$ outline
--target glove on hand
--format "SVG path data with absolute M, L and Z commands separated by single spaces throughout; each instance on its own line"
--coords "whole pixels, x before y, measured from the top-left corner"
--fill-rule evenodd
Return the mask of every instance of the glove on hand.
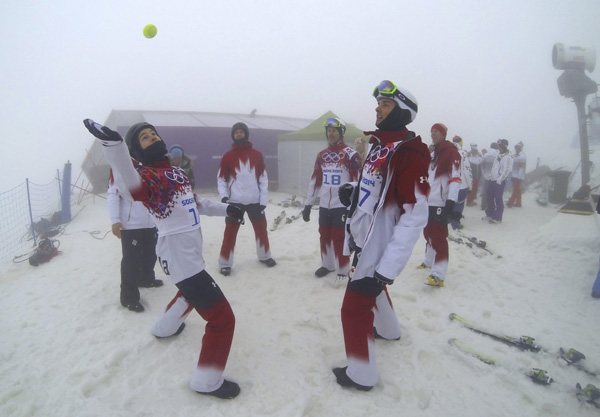
M 244 224 L 243 217 L 244 212 L 238 207 L 234 205 L 230 204 L 229 204 L 226 212 L 228 217 L 234 218 L 235 219 L 240 223 Z
M 223 197 L 221 200 L 222 203 L 227 203 L 229 199 L 228 197 Z
M 94 136 L 102 141 L 103 146 L 113 146 L 123 141 L 123 140 L 119 134 L 111 129 L 96 122 L 91 119 L 85 119 L 83 122 L 88 131 Z
M 356 243 L 352 235 L 348 232 L 349 236 L 348 241 L 348 245 L 351 251 L 356 252 L 360 249 L 356 244 Z
M 338 196 L 342 204 L 347 207 L 351 205 L 352 199 L 352 194 L 354 190 L 354 186 L 348 183 L 341 185 L 338 190 Z
M 377 272 L 374 272 L 374 278 L 381 283 L 387 285 L 392 285 L 394 281 L 382 275 Z
M 445 206 L 442 210 L 442 215 L 446 220 L 450 218 L 451 218 L 454 209 L 455 203 L 453 200 L 447 200 Z
M 302 213 L 303 220 L 306 222 L 309 222 L 310 220 L 310 214 L 312 206 L 313 205 L 305 205 L 305 206 Z

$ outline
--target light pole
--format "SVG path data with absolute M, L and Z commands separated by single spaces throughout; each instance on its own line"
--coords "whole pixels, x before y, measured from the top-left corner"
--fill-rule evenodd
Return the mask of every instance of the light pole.
M 557 80 L 559 92 L 562 96 L 573 99 L 577 109 L 581 156 L 581 173 L 582 185 L 580 191 L 589 190 L 590 173 L 589 148 L 588 144 L 587 123 L 587 117 L 585 113 L 585 103 L 587 95 L 595 93 L 598 89 L 597 84 L 585 74 L 585 70 L 591 72 L 595 69 L 596 57 L 594 48 L 568 47 L 561 43 L 556 43 L 553 48 L 552 55 L 552 61 L 555 69 L 564 70 Z M 589 191 L 588 191 L 585 198 L 589 198 Z

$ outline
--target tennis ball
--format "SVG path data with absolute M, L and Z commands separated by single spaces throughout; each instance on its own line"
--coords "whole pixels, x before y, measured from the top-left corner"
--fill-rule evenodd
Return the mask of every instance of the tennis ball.
M 152 24 L 147 24 L 143 29 L 143 33 L 146 38 L 152 38 L 157 35 L 157 30 L 156 26 Z

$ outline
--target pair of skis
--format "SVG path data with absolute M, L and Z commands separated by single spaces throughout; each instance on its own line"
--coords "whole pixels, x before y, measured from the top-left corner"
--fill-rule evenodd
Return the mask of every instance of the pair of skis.
M 500 333 L 487 330 L 482 328 L 460 316 L 455 313 L 449 315 L 450 320 L 459 322 L 462 326 L 472 331 L 489 337 L 504 344 L 517 348 L 524 351 L 551 353 L 535 342 L 534 338 L 529 336 L 513 337 Z M 561 347 L 555 356 L 565 361 L 569 365 L 591 376 L 598 376 L 598 373 L 587 368 L 580 362 L 586 358 L 584 354 L 574 349 L 564 349 Z M 501 364 L 492 357 L 478 351 L 465 342 L 455 338 L 449 339 L 449 344 L 455 347 L 464 353 L 474 357 L 487 364 L 496 366 Z M 583 387 L 578 382 L 575 387 L 575 395 L 581 400 L 600 408 L 600 390 L 592 384 Z M 548 385 L 555 381 L 549 376 L 547 371 L 539 368 L 534 368 L 524 373 L 534 382 L 541 385 Z
M 456 243 L 463 244 L 472 249 L 478 248 L 490 255 L 495 256 L 498 258 L 502 258 L 502 256 L 494 253 L 487 247 L 487 242 L 479 239 L 475 237 L 468 237 L 461 232 L 457 231 L 459 237 L 455 237 L 449 234 L 447 238 Z M 474 251 L 473 252 L 476 256 L 480 255 Z
M 303 207 L 304 204 L 297 200 L 296 199 L 296 195 L 292 195 L 291 199 L 286 199 L 277 204 L 284 207 L 286 208 L 289 207 Z
M 285 224 L 289 224 L 303 216 L 301 212 L 296 215 L 292 215 L 294 216 L 287 217 L 286 211 L 284 210 L 275 218 L 273 222 L 273 226 L 270 229 L 270 231 L 274 231 Z

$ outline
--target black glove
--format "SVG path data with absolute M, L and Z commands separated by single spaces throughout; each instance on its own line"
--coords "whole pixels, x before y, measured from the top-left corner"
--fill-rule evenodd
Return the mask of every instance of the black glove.
M 452 200 L 447 200 L 445 206 L 442 210 L 441 216 L 447 221 L 448 219 L 452 217 L 453 209 L 454 211 L 455 202 Z
M 352 194 L 354 190 L 354 186 L 351 184 L 348 183 L 341 185 L 338 190 L 338 196 L 342 204 L 347 207 L 351 205 L 352 199 Z
M 394 281 L 394 280 L 388 278 L 382 275 L 377 272 L 374 273 L 374 278 L 381 283 L 387 285 L 392 285 Z
M 226 212 L 228 217 L 235 218 L 238 222 L 243 224 L 243 217 L 244 213 L 243 210 L 236 206 L 231 204 L 228 204 Z
M 305 206 L 302 213 L 303 220 L 306 222 L 309 222 L 310 220 L 310 214 L 312 206 L 313 205 L 305 205 Z
M 103 146 L 112 146 L 117 144 L 123 141 L 120 135 L 116 132 L 105 126 L 99 124 L 91 119 L 85 119 L 83 122 L 88 131 L 94 136 L 102 141 Z
M 356 252 L 360 249 L 356 244 L 356 243 L 352 235 L 348 232 L 349 234 L 348 245 L 351 251 Z
M 222 203 L 227 203 L 229 199 L 228 197 L 223 197 L 221 200 Z
M 266 206 L 264 205 L 259 205 L 258 208 L 259 206 L 259 211 L 260 213 L 264 213 L 264 212 L 266 208 Z

